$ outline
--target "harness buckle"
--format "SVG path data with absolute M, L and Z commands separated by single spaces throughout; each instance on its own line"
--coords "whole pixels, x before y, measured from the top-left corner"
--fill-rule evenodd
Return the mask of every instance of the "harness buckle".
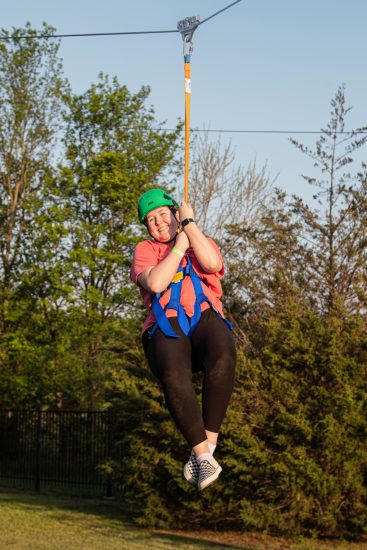
M 177 283 L 183 280 L 184 276 L 182 271 L 178 271 L 174 276 L 171 282 L 173 283 Z

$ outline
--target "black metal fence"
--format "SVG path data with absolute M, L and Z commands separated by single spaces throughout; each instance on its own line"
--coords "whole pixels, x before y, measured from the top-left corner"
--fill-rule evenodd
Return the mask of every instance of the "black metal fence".
M 59 483 L 77 485 L 104 486 L 106 496 L 112 496 L 112 483 L 103 470 L 103 464 L 112 457 L 112 445 L 109 413 L 105 412 L 73 411 L 22 411 L 0 410 L 0 480 L 32 480 L 35 490 L 39 492 L 43 482 L 50 484 Z

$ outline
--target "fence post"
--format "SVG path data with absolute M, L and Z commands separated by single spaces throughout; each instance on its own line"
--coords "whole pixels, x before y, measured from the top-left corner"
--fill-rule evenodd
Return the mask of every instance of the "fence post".
M 111 460 L 112 458 L 112 438 L 111 421 L 111 417 L 109 412 L 110 411 L 106 412 L 105 413 L 107 420 L 107 449 L 108 459 Z M 111 474 L 108 474 L 106 486 L 106 499 L 112 499 L 113 497 L 113 486 L 111 476 Z
M 113 499 L 113 495 L 112 488 L 113 488 L 112 481 L 110 475 L 108 475 L 108 477 L 106 487 L 106 499 Z
M 35 491 L 39 493 L 40 492 L 41 472 L 41 428 L 42 412 L 40 407 L 37 412 L 36 435 L 36 450 L 35 473 Z

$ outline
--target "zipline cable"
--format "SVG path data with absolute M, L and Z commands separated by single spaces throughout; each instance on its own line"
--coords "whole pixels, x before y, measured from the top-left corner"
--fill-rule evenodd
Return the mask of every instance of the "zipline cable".
M 354 135 L 354 136 L 367 134 L 367 130 L 366 129 L 346 131 L 339 131 L 321 130 L 317 131 L 311 130 L 263 130 L 229 129 L 209 129 L 191 128 L 189 132 L 216 133 L 221 133 L 264 134 L 284 134 L 289 135 L 294 134 L 333 135 Z M 163 131 L 172 132 L 177 131 L 173 128 L 156 128 L 156 131 Z M 133 129 L 129 127 L 128 129 Z
M 228 9 L 230 8 L 241 1 L 243 0 L 236 0 L 236 1 L 225 7 L 217 12 L 206 18 L 199 23 L 199 25 L 201 25 L 211 19 Z
M 106 32 L 89 33 L 61 34 L 39 35 L 40 34 L 30 35 L 8 36 L 0 36 L 0 40 L 34 39 L 53 38 L 62 38 L 85 37 L 111 36 L 128 35 L 160 34 L 176 33 L 181 32 L 177 29 L 172 29 L 168 30 L 159 30 L 137 31 Z M 213 14 L 201 21 L 200 25 L 211 19 L 215 17 L 224 11 L 230 8 L 243 0 L 236 0 L 236 1 Z
M 6 40 L 29 39 L 59 38 L 82 37 L 92 37 L 107 36 L 130 35 L 157 34 L 172 33 L 177 33 L 177 30 L 153 30 L 149 31 L 133 31 L 111 32 L 85 33 L 70 34 L 34 35 L 5 36 L 0 36 L 0 40 Z

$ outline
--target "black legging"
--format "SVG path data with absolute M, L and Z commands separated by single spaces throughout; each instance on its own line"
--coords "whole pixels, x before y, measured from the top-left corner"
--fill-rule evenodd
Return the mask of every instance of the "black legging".
M 162 385 L 167 406 L 178 427 L 192 448 L 207 439 L 205 429 L 218 433 L 227 408 L 233 388 L 236 357 L 235 345 L 231 331 L 211 308 L 203 312 L 200 321 L 191 338 L 186 337 L 180 328 L 177 318 L 169 318 L 171 325 L 180 338 L 176 339 L 165 336 L 159 328 L 149 341 L 147 330 L 142 336 L 143 346 L 150 368 Z M 202 370 L 204 374 L 202 397 L 202 413 L 201 411 L 192 381 L 192 372 Z

